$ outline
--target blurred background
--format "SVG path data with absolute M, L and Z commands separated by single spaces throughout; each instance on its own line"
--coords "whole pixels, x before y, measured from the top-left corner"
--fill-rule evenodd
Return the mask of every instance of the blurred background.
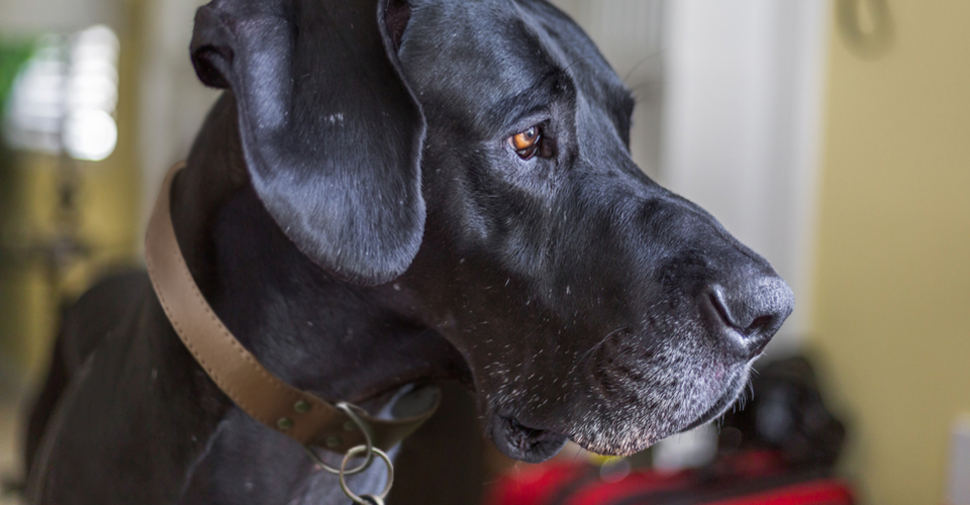
M 809 356 L 828 410 L 845 424 L 846 436 L 835 471 L 851 482 L 861 503 L 970 505 L 970 456 L 956 449 L 968 445 L 970 402 L 970 3 L 962 1 L 823 0 L 553 0 L 584 27 L 638 98 L 632 149 L 637 162 L 653 178 L 709 210 L 738 238 L 768 258 L 796 292 L 797 308 L 767 352 L 769 359 Z M 196 0 L 0 0 L 0 377 L 0 478 L 18 479 L 20 404 L 42 377 L 60 309 L 107 269 L 139 263 L 144 224 L 165 170 L 186 155 L 197 128 L 218 93 L 198 84 L 187 55 Z M 682 437 L 655 448 L 651 464 L 673 468 L 703 465 L 716 433 Z M 16 503 L 9 494 L 0 503 Z

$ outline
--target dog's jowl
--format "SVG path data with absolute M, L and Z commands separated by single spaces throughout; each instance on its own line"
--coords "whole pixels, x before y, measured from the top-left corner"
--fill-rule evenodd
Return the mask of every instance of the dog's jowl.
M 216 0 L 197 11 L 191 59 L 202 82 L 226 90 L 206 120 L 170 193 L 174 232 L 193 278 L 218 317 L 259 362 L 286 383 L 333 402 L 348 401 L 375 413 L 388 408 L 402 387 L 443 379 L 458 379 L 474 393 L 486 433 L 507 456 L 533 463 L 553 456 L 568 439 L 603 454 L 631 454 L 669 435 L 714 419 L 732 404 L 746 383 L 749 367 L 793 308 L 792 292 L 766 261 L 730 236 L 709 213 L 653 183 L 632 161 L 628 144 L 633 99 L 583 31 L 559 11 L 542 0 Z M 28 498 L 35 504 L 346 503 L 335 476 L 319 470 L 297 442 L 249 417 L 214 383 L 177 337 L 144 272 L 105 279 L 66 313 L 47 383 L 30 419 Z M 384 468 L 376 465 L 346 480 L 359 494 L 380 492 Z

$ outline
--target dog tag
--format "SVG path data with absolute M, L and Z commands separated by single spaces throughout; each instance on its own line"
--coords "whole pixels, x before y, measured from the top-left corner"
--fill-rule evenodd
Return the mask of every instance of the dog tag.
M 361 495 L 360 498 L 366 503 L 372 505 L 385 505 L 384 500 L 379 497 L 374 496 L 370 495 Z

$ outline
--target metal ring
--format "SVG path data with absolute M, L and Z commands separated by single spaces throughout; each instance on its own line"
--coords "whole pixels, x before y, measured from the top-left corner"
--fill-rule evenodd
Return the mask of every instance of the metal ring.
M 356 503 L 366 505 L 369 503 L 351 491 L 346 483 L 345 476 L 350 474 L 344 470 L 346 465 L 350 458 L 359 453 L 369 449 L 365 446 L 361 445 L 353 448 L 348 451 L 343 460 L 338 474 L 340 486 L 344 493 Z M 393 484 L 394 476 L 394 470 L 393 465 L 387 454 L 379 449 L 371 447 L 369 451 L 371 457 L 368 459 L 373 459 L 373 455 L 376 454 L 385 462 L 388 474 L 387 481 L 383 490 L 380 494 L 376 496 L 382 500 L 387 497 Z
M 338 402 L 335 407 L 345 413 L 364 435 L 366 445 L 361 446 L 367 451 L 367 456 L 364 462 L 360 465 L 350 470 L 344 471 L 344 469 L 350 450 L 344 458 L 344 463 L 340 469 L 335 468 L 326 463 L 308 446 L 303 446 L 305 451 L 312 460 L 324 470 L 332 474 L 354 475 L 367 469 L 373 461 L 375 450 L 380 451 L 373 446 L 373 437 L 369 426 L 358 414 L 355 409 L 360 408 L 346 402 Z

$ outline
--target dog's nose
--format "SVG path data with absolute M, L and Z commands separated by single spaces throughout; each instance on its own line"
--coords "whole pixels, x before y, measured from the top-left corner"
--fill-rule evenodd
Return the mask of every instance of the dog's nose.
M 750 359 L 758 356 L 793 309 L 794 297 L 788 285 L 778 275 L 759 275 L 737 279 L 733 282 L 713 284 L 705 291 L 706 301 L 716 314 L 717 324 L 723 325 L 721 335 L 724 344 L 730 351 Z

